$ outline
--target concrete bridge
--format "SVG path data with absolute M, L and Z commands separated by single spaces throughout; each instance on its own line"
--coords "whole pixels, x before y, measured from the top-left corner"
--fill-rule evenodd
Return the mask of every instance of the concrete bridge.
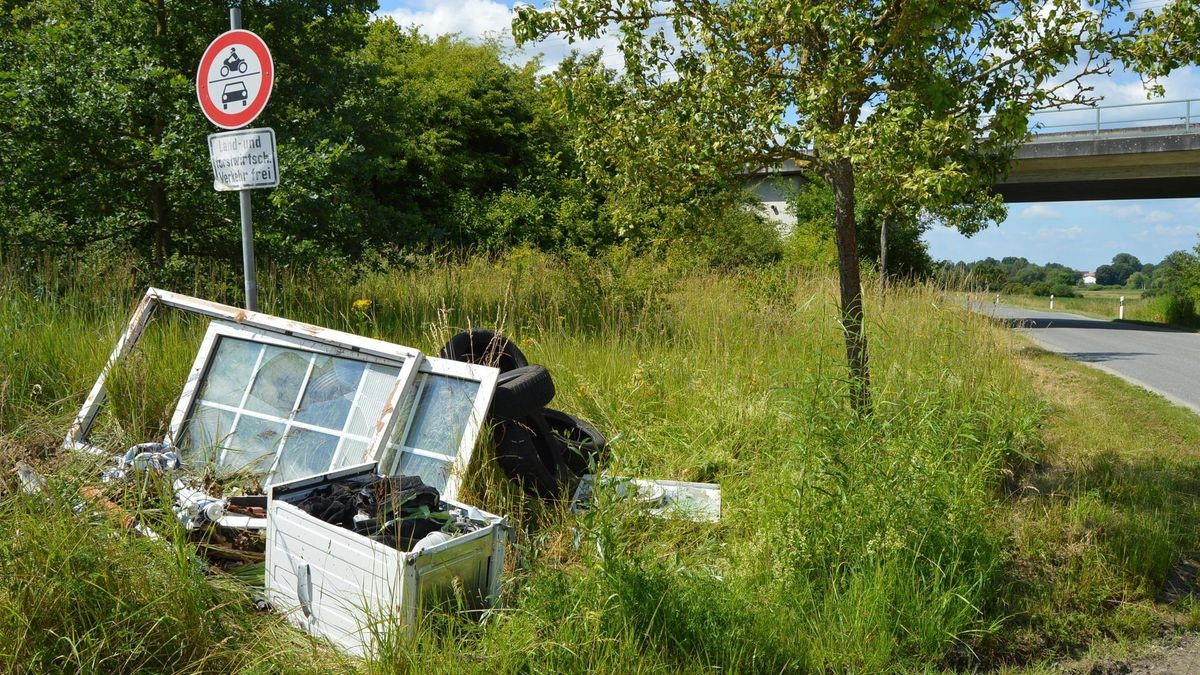
M 1046 111 L 1034 116 L 1035 125 L 1033 137 L 1017 151 L 1010 176 L 995 189 L 1009 202 L 1064 201 L 1200 197 L 1200 99 L 1193 99 Z
M 1031 120 L 1033 135 L 1017 152 L 1008 180 L 994 187 L 1008 202 L 1066 201 L 1200 197 L 1200 99 L 1191 99 L 1056 110 L 1037 113 Z M 747 178 L 747 187 L 761 199 L 766 215 L 788 230 L 795 222 L 786 209 L 787 193 L 799 187 L 802 169 L 789 160 L 776 170 L 759 173 Z

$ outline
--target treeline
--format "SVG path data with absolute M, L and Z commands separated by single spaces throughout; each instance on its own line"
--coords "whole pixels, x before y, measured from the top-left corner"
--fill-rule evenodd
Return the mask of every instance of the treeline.
M 736 176 L 712 174 L 683 191 L 655 190 L 652 176 L 582 167 L 578 153 L 586 151 L 608 100 L 623 95 L 618 78 L 594 57 L 572 57 L 548 75 L 539 62 L 511 65 L 500 43 L 424 37 L 414 29 L 371 17 L 377 3 L 360 0 L 243 2 L 245 27 L 260 34 L 272 50 L 278 77 L 270 103 L 254 125 L 276 129 L 281 163 L 281 186 L 252 194 L 259 256 L 279 264 L 400 256 L 415 250 L 499 250 L 517 245 L 594 252 L 619 243 L 643 249 L 679 246 L 715 262 L 736 264 L 779 258 L 783 245 L 771 224 L 744 207 L 746 197 Z M 217 130 L 202 117 L 194 90 L 195 66 L 208 41 L 228 28 L 227 3 L 131 3 L 114 0 L 35 0 L 25 3 L 3 2 L 0 17 L 0 241 L 6 250 L 30 254 L 134 253 L 151 268 L 194 257 L 239 261 L 237 196 L 213 191 L 205 136 Z
M 1070 297 L 1083 287 L 1083 273 L 1058 263 L 1036 264 L 1023 257 L 1009 257 L 998 260 L 990 257 L 974 262 L 953 262 L 944 260 L 935 264 L 935 273 L 943 280 L 959 282 L 976 289 L 1003 293 L 1042 296 Z M 1110 264 L 1102 265 L 1095 270 L 1096 284 L 1085 286 L 1091 288 L 1121 288 L 1143 291 L 1144 296 L 1163 295 L 1200 299 L 1200 246 L 1195 253 L 1181 250 L 1170 253 L 1159 264 L 1143 263 L 1134 255 L 1127 253 L 1115 254 Z
M 945 282 L 981 290 L 1014 294 L 1029 294 L 1043 296 L 1069 297 L 1074 294 L 1073 287 L 1082 281 L 1082 273 L 1059 263 L 1048 263 L 1044 266 L 1033 263 L 1023 257 L 1009 257 L 998 260 L 992 257 L 973 262 L 952 262 L 945 259 L 935 264 L 936 277 Z

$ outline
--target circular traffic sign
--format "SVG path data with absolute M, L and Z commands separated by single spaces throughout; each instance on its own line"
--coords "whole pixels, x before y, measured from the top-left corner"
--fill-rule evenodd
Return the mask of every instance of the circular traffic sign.
M 201 58 L 196 79 L 196 91 L 202 110 L 213 124 L 226 129 L 235 129 L 248 125 L 261 113 L 271 94 L 274 76 L 273 61 L 265 42 L 253 32 L 239 29 L 223 33 L 211 42 Z

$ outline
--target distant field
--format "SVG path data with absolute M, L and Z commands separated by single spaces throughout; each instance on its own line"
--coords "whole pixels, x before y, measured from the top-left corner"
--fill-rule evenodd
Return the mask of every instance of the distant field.
M 1094 291 L 1077 291 L 1081 297 L 1055 297 L 1054 310 L 1074 313 L 1100 319 L 1117 319 L 1119 315 L 1120 297 L 1125 296 L 1125 320 L 1141 321 L 1166 324 L 1166 296 L 1144 297 L 1141 290 L 1106 289 Z M 1000 294 L 1001 302 L 1016 306 L 1050 310 L 1050 301 L 1048 297 Z M 972 296 L 985 302 L 994 298 L 995 294 L 981 293 Z

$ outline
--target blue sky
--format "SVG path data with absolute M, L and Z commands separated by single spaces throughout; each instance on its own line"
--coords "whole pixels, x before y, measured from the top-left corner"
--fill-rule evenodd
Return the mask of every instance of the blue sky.
M 1008 219 L 968 238 L 946 228 L 933 228 L 925 237 L 933 259 L 975 260 L 987 257 L 1023 256 L 1037 263 L 1058 262 L 1080 270 L 1093 270 L 1120 252 L 1132 253 L 1144 262 L 1159 262 L 1167 253 L 1200 245 L 1200 199 L 1179 199 L 1011 204 Z M 465 37 L 507 34 L 512 3 L 494 0 L 382 0 L 380 14 L 391 15 L 404 25 L 416 24 L 427 34 L 459 33 Z M 1139 103 L 1146 100 L 1137 76 L 1119 72 L 1110 77 L 1097 79 L 1089 83 L 1107 104 Z M 616 65 L 617 56 L 608 40 L 589 41 L 572 45 L 561 39 L 554 39 L 517 53 L 514 58 L 520 61 L 540 54 L 547 65 L 553 65 L 573 48 L 588 49 L 606 48 L 607 59 Z M 1189 68 L 1177 72 L 1163 82 L 1168 100 L 1200 97 L 1200 68 Z M 1200 104 L 1193 104 L 1193 115 L 1200 109 Z

